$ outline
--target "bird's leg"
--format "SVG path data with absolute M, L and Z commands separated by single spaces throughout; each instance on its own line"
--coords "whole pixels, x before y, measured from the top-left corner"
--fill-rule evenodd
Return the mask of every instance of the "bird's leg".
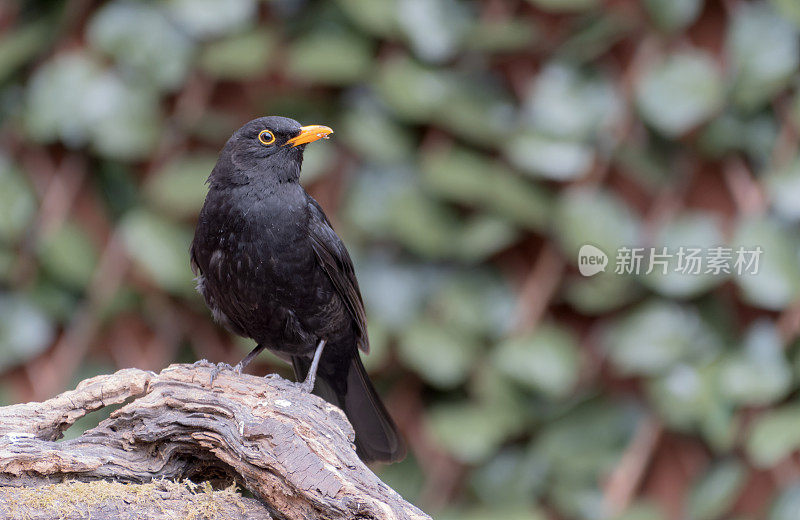
M 237 374 L 241 374 L 243 370 L 265 347 L 261 344 L 257 344 L 255 348 L 252 349 L 250 353 L 239 362 L 233 369 Z
M 326 343 L 326 339 L 321 339 L 316 349 L 312 362 L 305 380 L 300 385 L 300 389 L 307 393 L 311 393 L 314 389 L 316 374 L 321 356 Z

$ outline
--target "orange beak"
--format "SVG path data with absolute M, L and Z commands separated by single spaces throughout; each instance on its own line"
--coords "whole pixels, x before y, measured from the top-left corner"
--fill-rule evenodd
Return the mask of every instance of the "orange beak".
M 326 126 L 318 125 L 310 125 L 301 127 L 299 135 L 289 140 L 285 143 L 286 145 L 297 146 L 313 142 L 322 139 L 328 139 L 330 134 L 334 132 L 332 129 Z

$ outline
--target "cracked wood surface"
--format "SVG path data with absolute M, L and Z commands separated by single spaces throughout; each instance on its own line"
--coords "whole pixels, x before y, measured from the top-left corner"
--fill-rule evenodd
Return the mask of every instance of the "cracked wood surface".
M 315 396 L 301 392 L 295 384 L 274 376 L 264 378 L 221 371 L 211 385 L 213 365 L 204 363 L 192 365 L 172 365 L 158 374 L 132 368 L 85 380 L 76 388 L 44 402 L 20 404 L 0 408 L 0 519 L 17 518 L 3 499 L 3 488 L 41 486 L 67 481 L 113 480 L 117 482 L 144 483 L 160 478 L 236 482 L 247 489 L 277 516 L 292 519 L 430 519 L 382 482 L 359 460 L 352 445 L 353 430 L 340 410 Z M 106 420 L 76 439 L 57 442 L 63 431 L 88 412 L 128 401 Z

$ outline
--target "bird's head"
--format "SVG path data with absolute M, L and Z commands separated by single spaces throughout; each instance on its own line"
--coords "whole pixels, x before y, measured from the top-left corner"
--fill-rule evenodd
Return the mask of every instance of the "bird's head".
M 293 119 L 277 116 L 269 116 L 255 119 L 247 123 L 235 132 L 228 141 L 222 151 L 217 166 L 211 176 L 212 181 L 215 177 L 227 177 L 230 182 L 245 182 L 254 177 L 267 177 L 279 181 L 298 180 L 305 145 L 319 139 L 326 139 L 334 131 L 326 126 L 316 125 L 302 126 Z

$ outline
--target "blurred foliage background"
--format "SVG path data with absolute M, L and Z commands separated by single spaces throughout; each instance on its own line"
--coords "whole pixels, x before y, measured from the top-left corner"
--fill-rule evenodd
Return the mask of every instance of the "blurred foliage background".
M 286 1 L 228 0 L 76 1 L 4 0 L 0 8 L 0 403 L 45 399 L 92 375 L 130 366 L 157 370 L 174 361 L 236 361 L 252 346 L 218 329 L 192 285 L 187 249 L 216 154 L 234 128 L 259 115 L 278 114 L 335 128 L 333 140 L 308 147 L 303 182 L 324 207 L 353 254 L 367 307 L 373 352 L 365 361 L 412 448 L 406 462 L 376 470 L 405 497 L 442 519 L 795 519 L 800 517 L 800 308 L 799 5 L 796 0 L 386 0 Z M 586 279 L 576 270 L 577 249 L 590 242 L 612 255 L 618 246 L 762 246 L 759 276 L 621 276 L 609 271 Z M 249 372 L 290 374 L 285 364 L 265 355 Z M 103 419 L 91 415 L 79 429 Z

